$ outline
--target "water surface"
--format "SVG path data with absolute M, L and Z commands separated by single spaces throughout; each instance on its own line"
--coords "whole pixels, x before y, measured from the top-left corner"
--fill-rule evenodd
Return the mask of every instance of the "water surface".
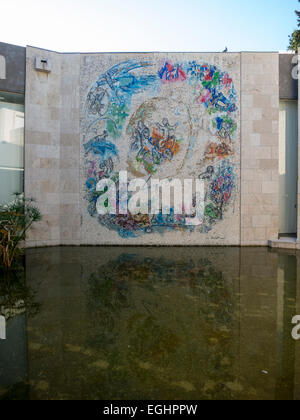
M 0 341 L 0 399 L 239 399 L 300 399 L 300 343 L 291 339 L 292 318 L 300 312 L 300 272 L 297 268 L 300 254 L 259 248 L 151 248 L 61 247 L 26 251 L 26 285 L 36 292 L 35 299 L 40 311 L 34 316 L 19 315 L 8 321 L 7 341 Z

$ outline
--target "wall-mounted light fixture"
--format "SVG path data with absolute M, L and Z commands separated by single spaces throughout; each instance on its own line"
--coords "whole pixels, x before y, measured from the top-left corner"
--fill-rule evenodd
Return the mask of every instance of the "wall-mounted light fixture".
M 41 57 L 36 57 L 35 60 L 35 70 L 38 71 L 44 72 L 46 73 L 50 73 L 51 71 L 51 61 L 48 59 Z

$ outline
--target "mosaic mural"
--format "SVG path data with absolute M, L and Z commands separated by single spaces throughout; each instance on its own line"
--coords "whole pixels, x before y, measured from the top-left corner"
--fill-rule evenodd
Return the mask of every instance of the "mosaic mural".
M 100 225 L 118 233 L 122 238 L 134 238 L 155 233 L 163 234 L 167 231 L 191 232 L 196 230 L 200 233 L 206 234 L 213 231 L 215 226 L 222 222 L 229 211 L 234 212 L 239 179 L 238 171 L 239 133 L 239 97 L 232 76 L 220 66 L 204 61 L 194 61 L 148 60 L 132 59 L 114 65 L 106 71 L 102 72 L 89 88 L 84 98 L 82 134 L 82 148 L 84 172 L 84 186 L 86 205 L 90 217 L 97 219 Z M 98 215 L 96 206 L 97 200 L 102 193 L 96 190 L 97 183 L 104 178 L 109 178 L 115 182 L 118 190 L 118 175 L 120 170 L 126 170 L 131 178 L 142 178 L 149 184 L 152 178 L 160 179 L 191 178 L 205 180 L 205 210 L 203 223 L 199 226 L 187 226 L 184 215 L 175 215 L 173 208 L 170 215 L 118 214 Z

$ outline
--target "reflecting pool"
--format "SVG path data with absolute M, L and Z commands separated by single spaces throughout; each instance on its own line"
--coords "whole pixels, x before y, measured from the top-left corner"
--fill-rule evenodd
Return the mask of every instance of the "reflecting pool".
M 292 318 L 300 313 L 300 253 L 261 248 L 148 248 L 89 247 L 61 247 L 26 250 L 26 292 L 35 301 L 23 312 L 7 320 L 7 340 L 0 340 L 0 399 L 193 399 L 300 399 L 300 342 L 292 338 Z

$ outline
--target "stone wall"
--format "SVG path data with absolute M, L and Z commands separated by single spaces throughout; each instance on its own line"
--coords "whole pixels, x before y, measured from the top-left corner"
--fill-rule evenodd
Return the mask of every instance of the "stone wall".
M 25 155 L 25 190 L 27 197 L 36 197 L 44 218 L 30 233 L 26 246 L 98 244 L 130 245 L 264 245 L 278 235 L 278 131 L 279 105 L 279 69 L 278 54 L 182 54 L 60 54 L 28 47 L 27 52 Z M 180 220 L 162 220 L 155 219 L 100 217 L 95 213 L 95 184 L 105 176 L 114 179 L 114 173 L 126 169 L 130 178 L 150 179 L 199 178 L 204 179 L 206 192 L 206 215 L 204 225 L 188 230 Z M 173 142 L 166 152 L 157 147 L 151 156 L 136 146 L 139 128 L 145 129 L 153 145 L 158 138 L 163 145 L 164 128 L 170 133 Z M 51 59 L 51 73 L 37 72 L 34 68 L 35 56 Z
M 241 245 L 267 245 L 267 240 L 278 239 L 279 209 L 279 198 L 278 194 L 279 182 L 278 156 L 279 138 L 279 72 L 278 53 L 241 53 L 241 93 L 241 131 L 241 178 L 242 182 L 241 197 Z
M 80 219 L 78 207 L 79 197 L 79 61 L 79 55 L 64 55 L 28 47 L 27 51 L 26 66 L 27 73 L 25 105 L 25 195 L 36 199 L 44 219 L 30 231 L 27 242 L 27 247 L 36 246 L 57 245 L 66 243 L 73 244 L 79 244 L 80 230 Z M 36 56 L 40 56 L 51 61 L 51 73 L 47 73 L 35 71 L 34 65 Z

